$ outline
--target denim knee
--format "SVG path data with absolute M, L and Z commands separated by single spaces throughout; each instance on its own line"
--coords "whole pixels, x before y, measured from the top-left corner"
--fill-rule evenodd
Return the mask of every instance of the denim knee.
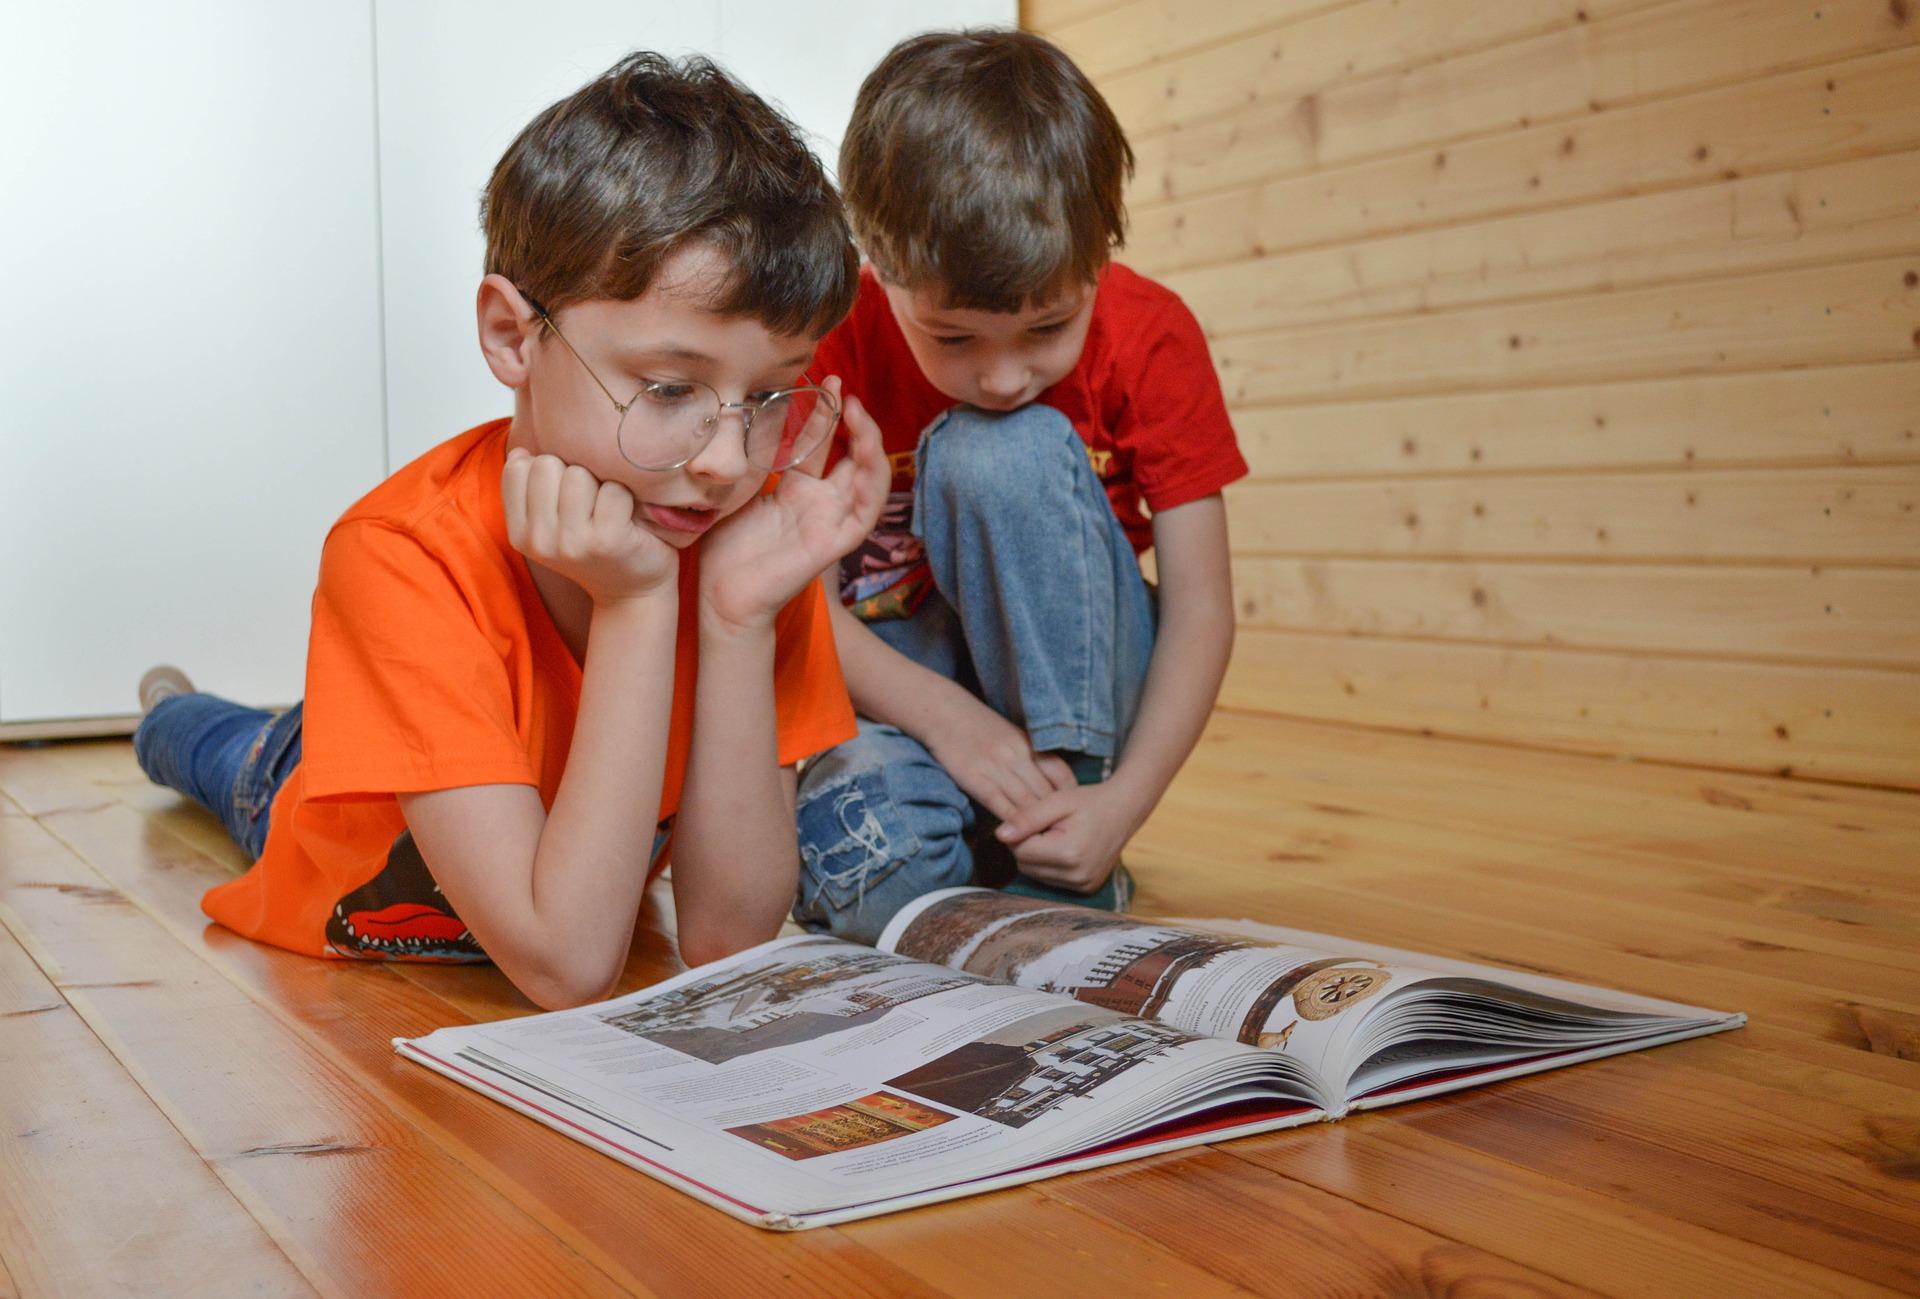
M 895 728 L 862 720 L 859 734 L 809 764 L 800 781 L 795 808 L 801 861 L 794 920 L 808 928 L 872 944 L 895 912 L 914 899 L 935 890 L 971 882 L 972 858 L 961 837 L 974 820 L 971 802 L 922 745 Z
M 928 429 L 921 442 L 918 470 L 919 491 L 936 495 L 950 507 L 976 514 L 1004 513 L 1015 518 L 1029 517 L 1036 508 L 1059 508 L 1059 484 L 1081 474 L 1097 484 L 1088 459 L 1086 446 L 1065 414 L 1038 402 L 1003 414 L 962 406 L 949 411 Z

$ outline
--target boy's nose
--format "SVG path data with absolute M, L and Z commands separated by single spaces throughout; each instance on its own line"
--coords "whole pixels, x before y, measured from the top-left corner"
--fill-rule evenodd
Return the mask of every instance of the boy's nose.
M 738 409 L 723 409 L 716 418 L 716 425 L 711 436 L 695 457 L 685 465 L 688 471 L 705 478 L 725 482 L 736 481 L 746 475 L 751 466 L 746 454 L 747 441 L 744 414 Z
M 1009 401 L 1021 395 L 1025 388 L 1027 377 L 1024 369 L 1015 365 L 996 366 L 982 374 L 978 382 L 981 395 L 990 401 L 997 402 Z

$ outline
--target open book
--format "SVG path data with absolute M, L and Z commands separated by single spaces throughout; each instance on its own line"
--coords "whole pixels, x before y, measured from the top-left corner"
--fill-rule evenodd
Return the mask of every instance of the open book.
M 563 1012 L 454 1028 L 394 1043 L 400 1053 L 754 1225 L 790 1230 L 840 1222 L 1189 1145 L 1282 1128 L 1734 1027 L 1745 1017 L 1248 922 L 1169 922 L 1041 902 L 976 888 L 932 893 L 897 915 L 875 949 L 821 936 L 785 937 L 615 1000 Z

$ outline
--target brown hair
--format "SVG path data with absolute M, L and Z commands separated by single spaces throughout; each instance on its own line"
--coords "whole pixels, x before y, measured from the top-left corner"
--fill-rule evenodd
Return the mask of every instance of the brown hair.
M 912 288 L 939 285 L 954 308 L 1012 312 L 1095 280 L 1125 236 L 1124 184 L 1135 163 L 1124 133 L 1102 96 L 1064 53 L 1040 36 L 1005 29 L 927 33 L 898 43 L 863 82 L 842 147 L 839 171 L 856 237 L 881 279 Z
M 755 318 L 775 333 L 821 336 L 849 311 L 856 290 L 858 266 L 840 199 L 791 122 L 708 60 L 696 56 L 677 62 L 655 53 L 637 51 L 533 119 L 499 160 L 480 203 L 488 273 L 502 274 L 549 312 L 588 299 L 630 300 L 645 294 L 666 258 L 690 242 L 705 242 L 725 255 L 734 268 L 728 282 L 714 287 L 713 310 Z

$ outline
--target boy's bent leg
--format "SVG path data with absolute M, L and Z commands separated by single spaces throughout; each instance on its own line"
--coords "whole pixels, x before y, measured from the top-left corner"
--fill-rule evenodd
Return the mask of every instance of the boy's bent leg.
M 186 693 L 163 699 L 143 718 L 133 737 L 136 759 L 152 781 L 182 793 L 214 814 L 240 846 L 256 857 L 264 840 L 266 804 L 298 753 L 299 709 L 278 715 L 202 693 Z
M 921 443 L 914 518 L 927 550 L 937 589 L 956 609 L 982 696 L 994 710 L 1026 727 L 1037 750 L 1086 754 L 1108 762 L 1117 757 L 1138 707 L 1154 637 L 1153 611 L 1137 559 L 1088 460 L 1085 445 L 1064 416 L 1045 405 L 1031 405 L 1003 415 L 957 407 L 928 429 Z
M 897 911 L 925 893 L 972 882 L 972 856 L 962 838 L 976 816 L 969 798 L 921 744 L 896 728 L 860 719 L 858 735 L 807 764 L 795 798 L 801 865 L 794 919 L 804 927 L 871 945 Z

